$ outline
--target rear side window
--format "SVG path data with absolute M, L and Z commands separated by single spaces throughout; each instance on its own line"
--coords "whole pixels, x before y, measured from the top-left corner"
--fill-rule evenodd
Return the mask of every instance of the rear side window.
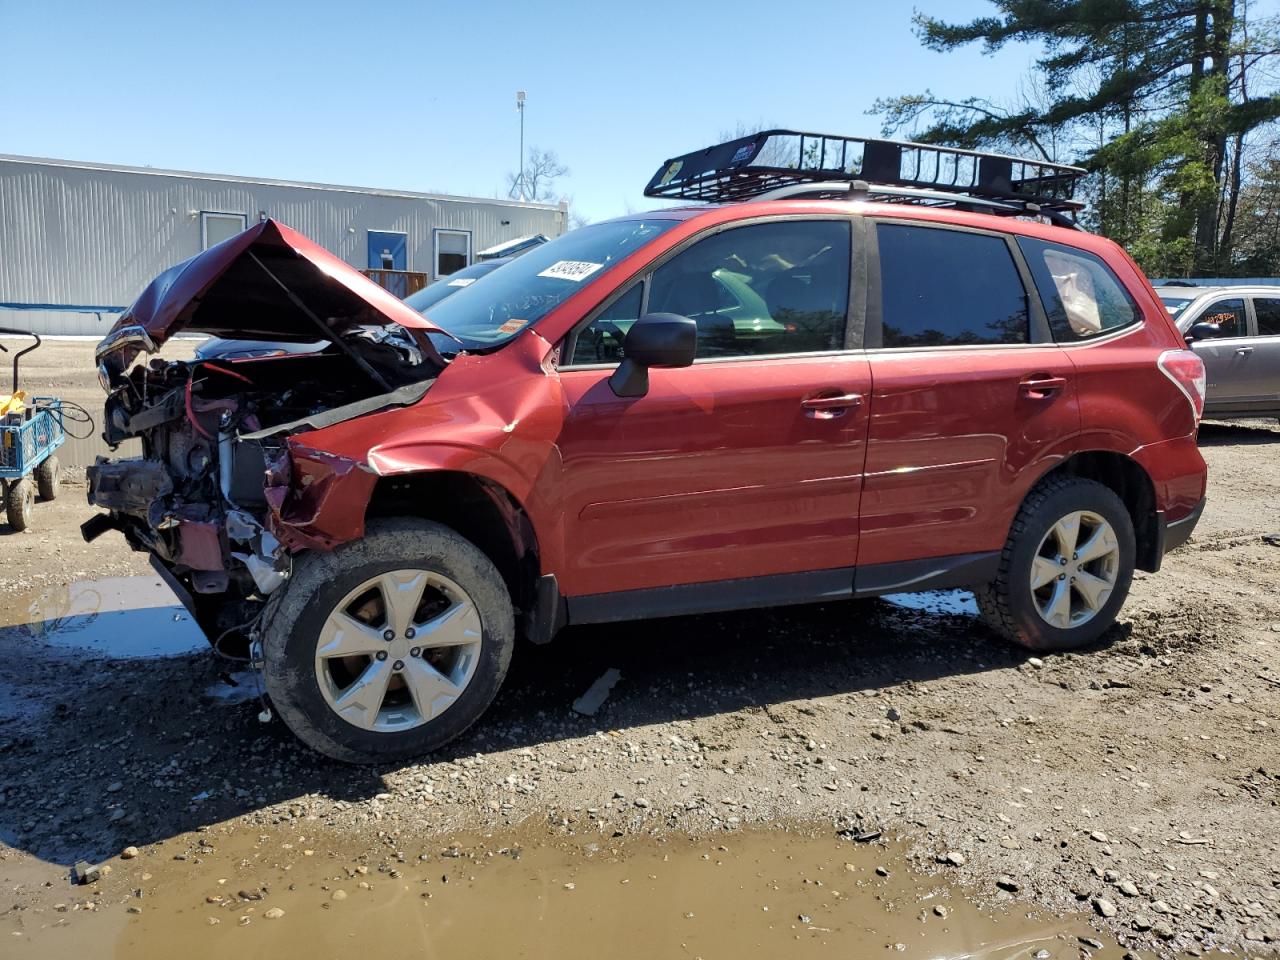
M 1257 325 L 1257 332 L 1259 336 L 1280 336 L 1280 299 L 1262 298 L 1255 298 L 1254 302 Z
M 880 267 L 884 348 L 1025 343 L 1029 341 L 1029 315 L 1026 291 L 1005 239 L 996 236 L 945 229 L 879 223 L 877 227 Z
M 1027 237 L 1019 237 L 1018 241 L 1034 278 L 1054 337 L 1059 342 L 1081 341 L 1131 325 L 1141 320 L 1141 312 L 1121 283 L 1103 261 L 1091 253 Z

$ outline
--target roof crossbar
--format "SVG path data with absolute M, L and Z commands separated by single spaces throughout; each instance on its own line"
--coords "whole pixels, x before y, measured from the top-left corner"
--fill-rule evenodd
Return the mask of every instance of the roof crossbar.
M 1073 198 L 1076 185 L 1086 172 L 1083 168 L 1045 161 L 927 144 L 769 129 L 664 161 L 645 189 L 645 196 L 712 202 L 733 202 L 758 198 L 784 187 L 863 180 L 875 187 L 912 188 L 943 193 L 959 204 L 962 196 L 1007 202 L 1012 209 L 1004 212 L 1020 215 L 1073 214 L 1084 206 Z M 898 199 L 912 202 L 905 193 Z

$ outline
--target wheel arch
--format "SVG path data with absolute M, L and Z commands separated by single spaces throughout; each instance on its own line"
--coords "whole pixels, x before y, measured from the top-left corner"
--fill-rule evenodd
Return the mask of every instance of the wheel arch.
M 1154 483 L 1145 469 L 1131 457 L 1115 451 L 1095 450 L 1075 453 L 1048 470 L 1037 483 L 1051 477 L 1072 476 L 1097 481 L 1115 492 L 1126 506 L 1134 527 L 1136 546 L 1135 566 L 1139 569 L 1151 572 L 1158 571 L 1161 560 L 1161 531 Z
M 533 521 L 525 507 L 508 489 L 495 481 L 474 473 L 439 469 L 379 477 L 366 507 L 365 522 L 380 517 L 420 517 L 448 527 L 473 544 L 489 558 L 503 578 L 518 613 L 531 614 L 538 602 L 538 586 L 542 571 L 542 552 Z

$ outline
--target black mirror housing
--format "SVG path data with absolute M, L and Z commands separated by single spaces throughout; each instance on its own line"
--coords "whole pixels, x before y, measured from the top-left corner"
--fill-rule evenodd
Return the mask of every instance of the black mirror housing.
M 1193 324 L 1188 330 L 1185 338 L 1189 342 L 1208 339 L 1213 339 L 1221 336 L 1221 329 L 1215 324 L 1201 321 Z
M 618 397 L 637 397 L 648 393 L 648 371 L 649 367 L 672 368 L 685 367 L 692 364 L 696 354 L 697 328 L 695 321 L 686 317 L 669 313 L 651 313 L 639 318 L 627 332 L 623 345 L 624 359 L 608 381 L 613 391 Z

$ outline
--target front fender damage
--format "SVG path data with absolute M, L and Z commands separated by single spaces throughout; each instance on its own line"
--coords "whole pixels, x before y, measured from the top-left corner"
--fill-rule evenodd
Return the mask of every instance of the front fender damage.
M 268 508 L 268 529 L 290 553 L 308 549 L 330 550 L 342 543 L 361 538 L 364 532 L 365 508 L 378 477 L 369 465 L 348 457 L 312 449 L 291 439 L 267 465 L 264 490 Z

